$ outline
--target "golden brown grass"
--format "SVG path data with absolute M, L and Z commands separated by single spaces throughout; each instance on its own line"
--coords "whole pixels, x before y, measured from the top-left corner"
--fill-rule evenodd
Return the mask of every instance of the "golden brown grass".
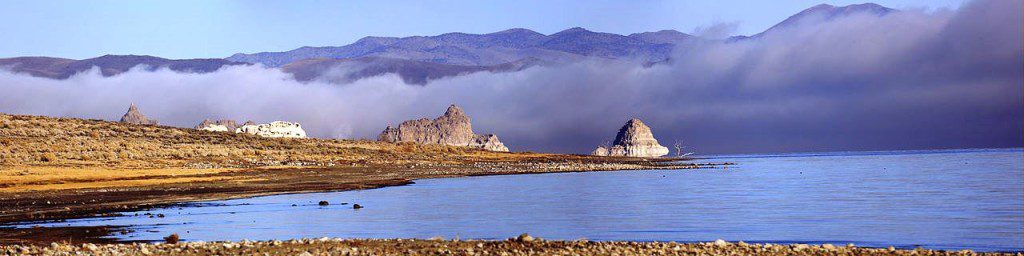
M 135 125 L 95 120 L 0 114 L 0 166 L 37 166 L 131 168 L 160 168 L 175 167 L 198 168 L 271 166 L 280 165 L 326 165 L 372 163 L 386 163 L 401 164 L 422 162 L 443 163 L 455 163 L 469 161 L 505 161 L 544 156 L 540 154 L 514 153 L 500 153 L 468 148 L 435 145 L 395 144 L 370 141 L 323 139 L 296 139 L 264 138 L 253 135 L 203 131 L 191 129 L 160 126 Z
M 222 168 L 210 169 L 161 168 L 153 169 L 110 169 L 99 167 L 72 167 L 28 166 L 0 167 L 0 193 L 11 192 L 92 188 L 142 186 L 184 182 L 209 181 L 223 178 L 214 176 L 222 173 L 236 170 Z

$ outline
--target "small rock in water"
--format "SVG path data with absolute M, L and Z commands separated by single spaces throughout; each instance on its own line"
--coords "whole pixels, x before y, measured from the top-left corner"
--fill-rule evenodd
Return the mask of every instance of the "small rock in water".
M 319 204 L 321 206 L 325 206 L 329 205 L 329 202 L 327 201 L 319 201 L 318 205 Z
M 516 238 L 517 241 L 524 242 L 531 242 L 535 240 L 535 238 L 531 236 L 527 233 L 523 233 Z
M 359 204 L 353 204 L 353 209 L 360 209 L 364 207 Z
M 175 233 L 163 238 L 167 244 L 175 244 L 179 242 L 180 238 L 176 233 Z

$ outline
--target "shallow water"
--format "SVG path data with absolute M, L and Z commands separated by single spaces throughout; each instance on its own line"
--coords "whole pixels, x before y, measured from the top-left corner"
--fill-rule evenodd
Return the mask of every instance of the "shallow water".
M 505 239 L 525 232 L 547 239 L 569 239 L 659 241 L 709 241 L 717 239 L 754 242 L 855 244 L 861 246 L 911 248 L 917 246 L 933 249 L 971 249 L 981 251 L 1024 251 L 1024 173 L 1022 149 L 977 150 L 858 152 L 748 156 L 725 156 L 701 161 L 738 163 L 725 169 L 597 172 L 496 176 L 419 180 L 413 185 L 361 191 L 284 195 L 194 204 L 142 212 L 122 217 L 77 219 L 43 226 L 133 225 L 136 232 L 118 236 L 123 239 L 154 240 L 176 232 L 185 240 L 256 240 L 310 237 L 381 238 L 420 238 Z M 366 208 L 355 210 L 342 202 L 362 204 Z M 150 218 L 143 213 L 164 214 L 166 218 Z M 327 207 L 316 206 L 321 199 L 332 203 Z

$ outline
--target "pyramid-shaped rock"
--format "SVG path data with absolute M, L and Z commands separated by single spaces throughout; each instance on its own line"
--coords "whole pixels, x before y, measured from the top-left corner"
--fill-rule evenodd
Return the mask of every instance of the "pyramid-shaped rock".
M 599 147 L 592 152 L 593 155 L 606 156 L 648 157 L 658 157 L 663 156 L 669 153 L 668 147 L 661 146 L 653 136 L 651 129 L 640 120 L 635 117 L 626 123 L 618 132 L 611 148 Z
M 120 120 L 120 122 L 125 123 L 135 124 L 150 125 L 157 125 L 159 121 L 152 119 L 148 118 L 142 114 L 134 103 L 132 103 L 129 108 L 127 112 L 124 114 Z
M 392 142 L 411 142 L 425 144 L 437 144 L 481 148 L 486 150 L 506 152 L 510 150 L 499 141 L 497 136 L 492 134 L 478 135 L 473 133 L 469 117 L 457 105 L 451 105 L 443 115 L 433 120 L 425 118 L 403 122 L 397 127 L 388 126 L 379 136 L 379 141 Z

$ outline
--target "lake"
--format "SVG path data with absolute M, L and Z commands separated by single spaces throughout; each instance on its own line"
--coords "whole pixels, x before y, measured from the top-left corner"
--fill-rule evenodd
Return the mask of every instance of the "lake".
M 1022 149 L 984 149 L 978 150 L 903 151 L 726 156 L 712 157 L 697 162 L 733 162 L 738 164 L 718 169 L 598 172 L 492 176 L 418 180 L 413 185 L 356 191 L 283 195 L 199 203 L 128 213 L 121 217 L 86 218 L 39 225 L 60 226 L 130 225 L 136 231 L 116 237 L 129 240 L 156 240 L 175 232 L 185 240 L 196 241 L 285 239 L 307 237 L 388 238 L 506 239 L 525 232 L 546 239 L 572 239 L 694 242 L 716 240 L 782 243 L 853 243 L 859 246 L 912 248 L 919 246 L 932 249 L 991 251 L 1024 251 L 1024 170 Z M 330 201 L 330 206 L 317 206 L 320 200 Z M 164 218 L 150 218 L 147 214 L 164 214 Z M 355 210 L 350 204 L 357 203 L 366 208 Z M 39 223 L 19 225 L 24 228 Z

